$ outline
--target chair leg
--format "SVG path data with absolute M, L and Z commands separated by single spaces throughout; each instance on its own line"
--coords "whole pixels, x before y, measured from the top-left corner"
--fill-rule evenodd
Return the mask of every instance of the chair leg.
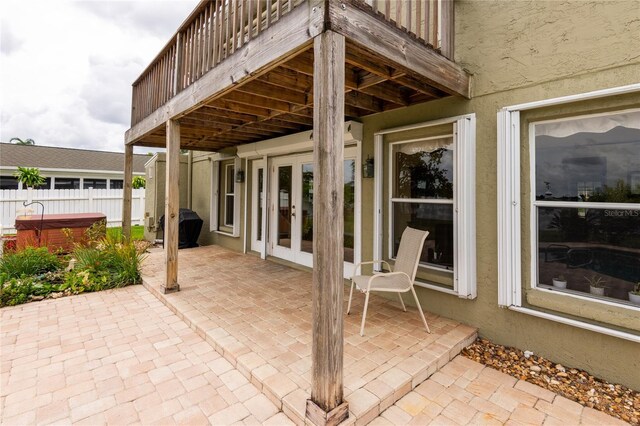
M 347 316 L 350 312 L 350 311 L 352 300 L 354 286 L 354 282 L 352 280 L 351 285 L 350 294 L 349 298 L 347 312 Z
M 364 306 L 363 315 L 360 334 L 362 336 L 364 336 L 364 330 L 366 318 L 368 304 L 369 298 L 370 293 L 368 291 L 366 294 Z
M 416 303 L 416 305 L 422 320 L 428 333 L 430 333 L 430 330 L 427 324 L 426 318 L 425 317 L 418 299 L 415 290 L 412 285 L 411 289 Z
M 402 298 L 402 294 L 401 293 L 397 293 L 400 303 L 404 312 L 406 312 L 406 308 L 404 302 Z

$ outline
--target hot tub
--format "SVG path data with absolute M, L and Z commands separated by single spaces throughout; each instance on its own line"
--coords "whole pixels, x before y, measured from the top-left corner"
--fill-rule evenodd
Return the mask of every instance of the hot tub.
M 97 222 L 106 221 L 106 215 L 99 213 L 85 213 L 83 214 L 57 214 L 20 216 L 16 218 L 15 225 L 17 232 L 17 248 L 20 249 L 29 246 L 47 246 L 51 252 L 62 250 L 66 252 L 73 250 L 73 241 L 78 242 L 83 239 L 85 230 Z M 69 229 L 73 239 L 70 238 L 61 231 L 66 228 Z M 38 236 L 41 229 L 42 231 L 39 239 Z

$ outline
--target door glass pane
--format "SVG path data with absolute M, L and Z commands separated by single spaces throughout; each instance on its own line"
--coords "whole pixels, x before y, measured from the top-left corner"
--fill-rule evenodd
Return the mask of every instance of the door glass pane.
M 351 159 L 344 160 L 344 261 L 352 263 L 354 262 L 355 214 L 355 160 Z
M 263 187 L 264 173 L 263 168 L 259 168 L 257 178 L 258 182 L 257 195 L 257 225 L 256 223 L 257 231 L 257 241 L 262 241 L 262 229 L 263 207 L 263 202 L 264 192 Z
M 424 244 L 420 262 L 444 268 L 453 271 L 454 263 L 453 216 L 453 204 L 434 204 L 403 202 L 393 202 L 393 258 L 396 255 L 404 229 L 408 226 L 415 229 L 428 230 L 429 234 Z
M 284 247 L 291 248 L 291 224 L 292 202 L 291 198 L 292 178 L 292 166 L 280 166 L 278 169 L 278 213 L 277 236 L 277 244 Z
M 302 252 L 313 253 L 313 164 L 302 164 L 302 219 L 301 246 Z
M 354 232 L 355 228 L 354 224 L 355 214 L 355 160 L 349 159 L 344 161 L 344 261 L 353 263 L 354 259 Z M 313 253 L 313 164 L 304 164 L 302 167 L 302 207 L 301 250 L 308 253 Z

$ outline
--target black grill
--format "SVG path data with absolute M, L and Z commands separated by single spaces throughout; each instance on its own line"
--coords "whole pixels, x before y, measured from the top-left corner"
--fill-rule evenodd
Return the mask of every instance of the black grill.
M 197 213 L 191 210 L 180 208 L 179 211 L 179 248 L 190 248 L 199 246 L 197 242 L 204 221 L 199 217 Z M 165 216 L 163 215 L 160 219 L 160 225 L 164 235 L 165 228 L 164 223 Z M 163 248 L 164 246 L 164 236 L 163 238 Z

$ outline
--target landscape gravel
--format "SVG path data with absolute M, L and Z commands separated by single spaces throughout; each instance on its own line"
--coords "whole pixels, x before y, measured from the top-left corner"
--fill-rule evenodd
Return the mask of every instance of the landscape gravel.
M 613 384 L 593 376 L 586 371 L 561 365 L 536 355 L 531 352 L 495 344 L 485 339 L 479 339 L 463 350 L 462 354 L 468 358 L 525 381 L 535 384 L 588 407 L 601 411 L 635 425 L 640 425 L 640 392 L 634 390 L 619 384 Z

